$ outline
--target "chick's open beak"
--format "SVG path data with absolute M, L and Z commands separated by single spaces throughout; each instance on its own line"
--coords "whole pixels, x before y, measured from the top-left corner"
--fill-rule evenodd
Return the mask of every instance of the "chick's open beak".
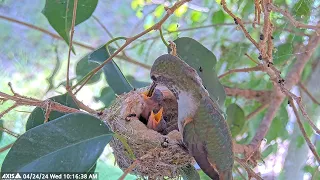
M 154 130 L 158 131 L 164 127 L 159 127 L 162 123 L 159 122 L 164 121 L 163 116 L 163 107 L 157 112 L 159 113 L 154 114 L 154 113 L 152 110 L 148 120 L 147 127 Z

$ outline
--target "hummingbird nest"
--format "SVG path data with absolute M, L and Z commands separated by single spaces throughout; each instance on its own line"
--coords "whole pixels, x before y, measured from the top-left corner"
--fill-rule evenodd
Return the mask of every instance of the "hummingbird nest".
M 164 100 L 159 105 L 164 108 L 163 116 L 169 127 L 167 132 L 161 134 L 151 129 L 147 128 L 146 124 L 139 117 L 146 105 L 142 96 L 142 92 L 147 91 L 148 87 L 132 91 L 128 93 L 120 95 L 105 112 L 102 118 L 110 127 L 115 134 L 114 138 L 110 143 L 117 163 L 122 170 L 126 170 L 135 160 L 139 161 L 131 172 L 136 175 L 144 177 L 147 176 L 151 179 L 161 178 L 165 177 L 176 178 L 179 176 L 179 168 L 194 162 L 194 160 L 179 143 L 182 139 L 179 131 L 177 131 L 177 115 L 178 107 L 177 102 L 174 96 L 168 97 L 164 97 Z M 158 85 L 157 89 L 162 90 L 167 89 Z M 126 118 L 129 117 L 130 121 Z

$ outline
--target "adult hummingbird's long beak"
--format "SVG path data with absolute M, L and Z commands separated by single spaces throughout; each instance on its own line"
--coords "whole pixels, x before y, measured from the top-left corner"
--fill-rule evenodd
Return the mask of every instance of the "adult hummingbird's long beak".
M 154 114 L 154 113 L 152 110 L 151 113 L 148 119 L 147 127 L 154 130 L 159 132 L 163 131 L 166 127 L 166 122 L 163 118 L 163 107 L 157 112 L 159 113 Z

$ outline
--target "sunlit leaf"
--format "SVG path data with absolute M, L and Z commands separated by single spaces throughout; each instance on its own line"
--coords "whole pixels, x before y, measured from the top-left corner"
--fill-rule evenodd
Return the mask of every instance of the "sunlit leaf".
M 126 79 L 117 65 L 113 60 L 111 60 L 105 65 L 104 65 L 102 69 L 105 75 L 107 81 L 109 85 L 113 90 L 115 93 L 119 95 L 132 90 L 133 88 L 130 84 Z M 107 51 L 105 46 L 101 46 L 101 47 L 97 49 L 88 56 L 90 62 L 96 62 L 100 64 L 104 62 L 105 60 L 109 58 L 109 54 Z M 115 49 L 109 47 L 109 48 L 112 53 Z
M 178 30 L 178 25 L 174 23 L 171 23 L 168 28 L 167 30 L 170 32 L 173 32 Z
M 139 7 L 143 7 L 144 5 L 144 0 L 132 0 L 131 4 L 131 8 L 134 10 L 135 10 Z
M 310 14 L 312 3 L 311 1 L 304 0 L 300 0 L 294 5 L 293 10 L 294 14 L 298 16 L 309 16 Z
M 194 22 L 198 22 L 200 20 L 202 13 L 198 11 L 192 11 L 191 14 L 191 20 Z
M 226 111 L 227 115 L 227 122 L 228 124 L 233 137 L 234 137 L 240 133 L 243 128 L 243 127 L 245 123 L 245 116 L 244 112 L 241 107 L 240 107 L 236 104 L 234 103 L 229 105 Z
M 155 17 L 160 18 L 165 11 L 165 9 L 163 5 L 159 5 L 155 10 L 153 14 L 154 14 Z
M 177 53 L 180 58 L 187 63 L 197 71 L 203 82 L 203 84 L 209 92 L 210 96 L 213 100 L 218 101 L 219 105 L 222 106 L 226 97 L 223 86 L 221 84 L 218 79 L 215 71 L 216 59 L 215 55 L 205 47 L 194 39 L 186 37 L 182 37 L 175 40 L 174 42 L 177 47 Z
M 46 110 L 39 107 L 36 107 L 32 112 L 29 117 L 26 124 L 26 131 L 30 130 L 31 128 L 35 127 L 44 123 L 45 118 Z M 79 109 L 77 105 L 74 101 L 71 96 L 68 95 L 68 93 L 65 94 L 56 96 L 49 98 L 53 101 L 72 108 Z M 64 113 L 56 111 L 51 111 L 49 117 L 48 121 L 54 120 L 68 113 Z
M 73 14 L 74 0 L 46 0 L 46 3 L 44 8 L 42 12 L 48 20 L 50 24 L 65 41 L 69 44 L 69 33 L 71 29 Z M 79 0 L 77 6 L 77 12 L 76 16 L 75 25 L 77 25 L 83 22 L 89 18 L 92 14 L 97 6 L 98 0 Z
M 41 125 L 31 129 L 19 137 L 10 150 L 3 163 L 1 170 L 1 172 L 88 172 L 96 162 L 107 144 L 111 139 L 113 134 L 105 123 L 93 116 L 83 113 L 73 113 L 61 117 L 53 121 Z
M 177 17 L 181 17 L 185 12 L 186 14 L 186 12 L 188 8 L 189 7 L 185 4 L 183 4 L 183 5 L 179 7 L 179 8 L 174 11 L 174 13 Z
M 214 12 L 212 16 L 212 22 L 213 24 L 217 24 L 224 23 L 225 19 L 225 15 L 223 11 L 221 10 Z

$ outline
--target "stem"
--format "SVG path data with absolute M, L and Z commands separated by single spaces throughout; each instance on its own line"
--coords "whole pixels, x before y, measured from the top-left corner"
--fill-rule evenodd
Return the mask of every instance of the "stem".
M 189 0 L 183 0 L 181 1 L 177 1 L 172 7 L 167 9 L 167 13 L 159 22 L 155 24 L 151 27 L 140 33 L 130 38 L 127 38 L 125 44 L 124 44 L 114 53 L 108 58 L 100 65 L 96 68 L 91 71 L 89 76 L 83 83 L 79 88 L 77 91 L 83 87 L 93 76 L 96 72 L 97 72 L 106 64 L 113 58 L 118 54 L 130 44 L 137 39 L 153 30 L 158 30 L 162 25 L 173 13 L 173 12 L 185 3 L 191 1 Z M 75 86 L 71 88 L 73 89 L 77 86 Z
M 165 46 L 169 47 L 169 45 L 165 40 L 163 36 L 162 29 L 160 28 L 159 27 L 159 31 L 162 42 L 166 45 Z
M 70 81 L 69 77 L 70 61 L 71 52 L 72 46 L 73 37 L 74 33 L 74 29 L 76 17 L 76 13 L 77 9 L 78 0 L 74 0 L 73 14 L 71 28 L 71 33 L 69 41 L 69 49 L 68 53 L 67 70 L 66 87 L 67 91 L 68 90 L 70 86 L 69 81 Z M 67 9 L 68 11 L 68 8 Z M 66 19 L 67 21 L 67 18 Z

